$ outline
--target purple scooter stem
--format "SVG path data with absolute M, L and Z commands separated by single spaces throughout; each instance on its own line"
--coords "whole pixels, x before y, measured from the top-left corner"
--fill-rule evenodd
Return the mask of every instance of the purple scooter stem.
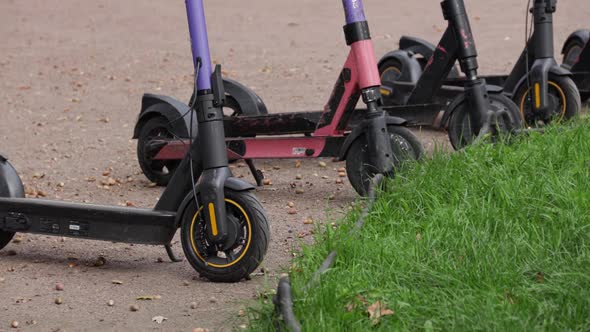
M 342 0 L 343 5 L 345 13 L 346 21 L 347 24 L 358 22 L 366 21 L 362 0 Z
M 186 5 L 193 58 L 195 69 L 197 66 L 197 58 L 201 58 L 200 69 L 198 74 L 197 87 L 198 91 L 207 90 L 211 90 L 211 83 L 212 69 L 208 39 L 206 22 L 203 5 L 203 0 L 186 0 Z

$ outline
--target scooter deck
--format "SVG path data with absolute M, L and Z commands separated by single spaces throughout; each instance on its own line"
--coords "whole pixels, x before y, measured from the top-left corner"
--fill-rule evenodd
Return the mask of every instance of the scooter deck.
M 161 245 L 169 244 L 176 231 L 175 222 L 177 212 L 158 211 L 147 209 L 86 204 L 26 198 L 0 198 L 0 229 L 13 232 L 37 233 L 41 234 L 130 243 Z

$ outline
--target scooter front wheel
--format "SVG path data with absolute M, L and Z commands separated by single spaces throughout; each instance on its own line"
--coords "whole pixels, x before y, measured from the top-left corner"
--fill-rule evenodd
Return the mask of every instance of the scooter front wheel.
M 457 103 L 451 103 L 452 109 L 448 109 L 447 112 L 451 112 L 448 128 L 448 134 L 451 144 L 455 150 L 459 150 L 472 143 L 477 137 L 479 133 L 474 130 L 471 125 L 471 119 L 469 106 L 467 100 L 463 98 L 461 102 Z M 504 118 L 499 118 L 497 123 L 491 125 L 496 127 L 499 131 L 506 131 L 509 129 L 518 129 L 522 127 L 522 122 L 518 107 L 508 98 L 502 94 L 489 94 L 489 100 L 492 110 L 496 112 L 504 111 L 509 114 L 511 123 L 505 123 Z M 461 96 L 456 98 L 462 98 Z
M 362 196 L 366 196 L 369 191 L 371 180 L 377 173 L 376 169 L 370 165 L 368 144 L 365 135 L 360 135 L 351 145 L 346 156 L 346 168 L 349 181 L 357 193 Z M 416 136 L 407 128 L 395 125 L 388 125 L 387 127 L 393 152 L 394 168 L 398 168 L 405 162 L 418 160 L 423 156 L 424 152 L 423 146 Z
M 533 110 L 533 98 L 532 87 L 527 86 L 526 82 L 519 87 L 513 98 L 518 104 L 521 114 L 526 126 L 534 127 L 546 125 L 552 122 L 560 122 L 571 118 L 577 115 L 581 108 L 581 100 L 579 92 L 575 84 L 572 79 L 566 76 L 556 76 L 549 73 L 548 86 L 548 100 L 549 114 L 539 114 Z
M 236 191 L 225 189 L 226 212 L 228 227 L 236 233 L 234 245 L 225 251 L 220 251 L 207 237 L 207 230 L 209 226 L 204 220 L 202 213 L 202 207 L 198 207 L 193 198 L 183 213 L 181 227 L 181 237 L 184 253 L 192 267 L 203 277 L 215 282 L 237 282 L 249 276 L 261 263 L 266 253 L 270 239 L 270 230 L 268 220 L 260 203 L 250 191 Z

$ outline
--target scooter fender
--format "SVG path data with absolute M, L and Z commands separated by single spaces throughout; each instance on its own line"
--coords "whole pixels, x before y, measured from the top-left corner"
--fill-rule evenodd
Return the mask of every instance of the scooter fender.
M 421 54 L 424 58 L 429 59 L 435 51 L 435 45 L 423 39 L 415 37 L 407 36 L 402 36 L 399 41 L 399 46 L 401 50 L 405 50 L 413 52 L 415 54 Z
M 529 73 L 529 78 L 531 86 L 533 90 L 533 106 L 536 111 L 542 111 L 547 107 L 548 89 L 548 81 L 550 73 L 556 76 L 572 76 L 571 72 L 563 68 L 557 64 L 554 58 L 546 58 L 542 59 L 537 59 L 533 64 Z M 527 76 L 521 78 L 513 92 L 512 90 L 512 95 L 514 96 L 518 88 L 523 84 L 527 84 Z
M 402 71 L 401 71 L 398 82 L 411 83 L 407 85 L 407 91 L 404 91 L 404 87 L 397 86 L 383 82 L 380 91 L 382 96 L 394 104 L 402 105 L 406 103 L 413 87 L 419 79 L 422 73 L 422 67 L 418 60 L 412 56 L 410 52 L 403 50 L 396 50 L 388 53 L 383 56 L 378 63 L 379 67 L 386 61 L 394 58 L 401 66 Z
M 466 96 L 463 92 L 455 98 L 446 108 L 446 110 L 443 114 L 442 118 L 438 126 L 444 129 L 448 129 L 449 121 L 451 117 L 459 105 L 465 101 Z M 495 85 L 487 85 L 486 83 L 485 87 L 488 94 L 494 94 L 498 95 L 503 93 L 503 87 Z M 485 79 L 484 82 L 485 85 Z
M 24 198 L 25 194 L 24 187 L 21 180 L 13 166 L 12 166 L 4 156 L 0 155 L 0 197 Z
M 423 57 L 419 61 L 422 69 L 424 69 L 429 59 L 431 58 L 435 51 L 436 47 L 435 45 L 423 39 L 415 37 L 407 36 L 403 36 L 400 38 L 399 45 L 401 50 L 405 50 L 415 54 L 421 55 Z M 458 78 L 460 75 L 460 73 L 456 66 L 454 65 L 448 75 L 448 78 Z
M 353 142 L 360 136 L 364 134 L 367 128 L 367 121 L 363 121 L 357 126 L 353 129 L 351 133 L 347 136 L 345 141 L 342 147 L 338 157 L 338 161 L 342 161 L 346 159 L 346 156 Z M 386 116 L 386 121 L 387 125 L 396 125 L 403 126 L 408 122 L 404 119 L 399 117 L 390 116 Z
M 224 184 L 224 188 L 230 189 L 234 191 L 239 191 L 237 192 L 254 190 L 255 186 L 243 180 L 234 177 L 230 177 L 226 179 Z M 194 198 L 194 194 L 192 189 L 185 197 L 180 206 L 178 210 L 175 223 L 177 228 L 181 226 L 182 219 L 181 218 L 183 213 L 190 202 Z
M 419 62 L 412 56 L 412 54 L 405 50 L 396 50 L 387 53 L 379 60 L 378 65 L 379 67 L 386 61 L 390 59 L 394 59 L 400 63 L 402 67 L 402 71 L 399 79 L 400 81 L 416 83 L 422 74 L 422 69 Z
M 579 29 L 581 30 L 577 30 L 570 34 L 564 43 L 560 54 L 564 54 L 566 50 L 566 46 L 572 41 L 575 40 L 579 40 L 582 44 L 586 44 L 590 39 L 590 30 L 588 29 Z
M 184 138 L 189 138 L 190 128 L 190 115 L 187 115 L 189 110 L 189 106 L 178 100 L 167 96 L 151 94 L 144 94 L 142 101 L 142 105 L 134 131 L 133 138 L 137 139 L 140 131 L 145 122 L 153 117 L 162 116 L 166 118 L 170 123 L 172 132 L 179 137 Z M 263 101 L 255 92 L 239 82 L 229 79 L 224 79 L 224 86 L 226 94 L 230 95 L 235 99 L 244 115 L 253 115 L 268 114 L 268 111 Z M 193 119 L 193 136 L 197 135 L 197 122 L 196 115 Z

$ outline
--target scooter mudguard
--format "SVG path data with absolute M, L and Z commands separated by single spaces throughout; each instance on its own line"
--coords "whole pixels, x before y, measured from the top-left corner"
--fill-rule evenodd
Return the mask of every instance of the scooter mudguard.
M 380 59 L 378 64 L 379 68 L 388 60 L 393 59 L 401 65 L 401 72 L 397 81 L 405 83 L 403 87 L 398 84 L 398 86 L 393 86 L 382 81 L 381 92 L 382 96 L 392 103 L 392 104 L 401 105 L 405 104 L 412 90 L 422 73 L 422 68 L 418 60 L 407 51 L 403 50 L 395 50 L 397 51 L 392 51 L 386 54 Z
M 415 37 L 407 36 L 402 36 L 399 41 L 399 46 L 401 50 L 405 50 L 413 52 L 413 53 L 422 55 L 423 57 L 427 59 L 431 57 L 435 50 L 435 45 L 423 39 Z
M 419 60 L 422 69 L 425 67 L 428 61 L 434 53 L 436 46 L 433 44 L 423 39 L 415 37 L 407 36 L 402 36 L 399 42 L 400 50 L 405 50 L 421 56 L 423 58 Z M 448 75 L 448 78 L 458 78 L 460 75 L 460 73 L 456 66 L 453 66 L 451 70 Z
M 178 100 L 167 96 L 151 94 L 144 94 L 140 113 L 134 131 L 133 138 L 137 139 L 140 131 L 145 122 L 152 117 L 159 116 L 163 116 L 170 122 L 171 128 L 175 135 L 182 138 L 188 138 L 190 131 L 190 116 L 186 116 L 189 110 L 189 106 Z M 268 114 L 268 111 L 262 99 L 253 91 L 239 82 L 225 78 L 223 82 L 226 94 L 234 98 L 241 110 L 243 115 L 255 115 Z M 193 137 L 197 132 L 197 124 L 196 115 L 193 119 Z
M 570 34 L 564 43 L 560 54 L 564 54 L 566 50 L 566 46 L 572 41 L 575 40 L 579 40 L 582 44 L 586 44 L 590 39 L 590 30 L 588 29 L 580 29 L 582 30 L 577 30 Z
M 24 188 L 21 180 L 16 171 L 13 167 L 4 156 L 0 155 L 0 197 L 24 198 L 25 196 Z
M 345 141 L 342 147 L 339 155 L 338 160 L 341 161 L 345 160 L 349 149 L 352 144 L 357 138 L 365 133 L 367 126 L 367 121 L 363 121 L 360 125 L 354 127 L 351 133 L 347 136 Z M 386 121 L 387 125 L 396 125 L 403 126 L 408 122 L 404 119 L 399 117 L 391 116 L 386 116 Z
M 238 178 L 232 177 L 225 179 L 224 188 L 230 189 L 234 191 L 246 191 L 253 190 L 256 188 L 251 184 Z M 182 213 L 186 208 L 190 202 L 194 197 L 194 192 L 191 190 L 185 197 L 180 206 L 178 210 L 179 212 L 176 217 L 176 226 L 177 228 L 181 226 L 182 218 Z

